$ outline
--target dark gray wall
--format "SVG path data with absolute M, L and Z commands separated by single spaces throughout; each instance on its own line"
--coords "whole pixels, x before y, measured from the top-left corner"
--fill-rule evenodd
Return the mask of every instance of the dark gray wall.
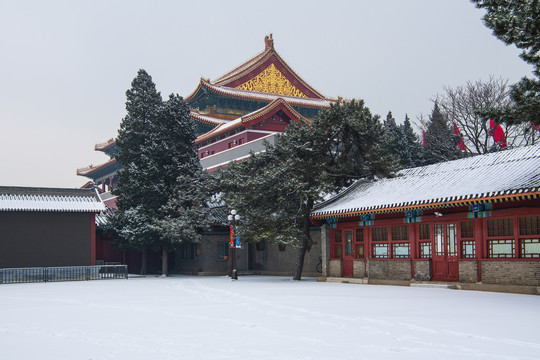
M 4 268 L 11 267 L 71 266 L 80 265 L 91 265 L 91 213 L 58 213 L 36 212 L 0 212 L 0 267 Z
M 236 249 L 237 267 L 238 271 L 249 271 L 255 273 L 277 275 L 289 275 L 293 274 L 297 257 L 297 250 L 291 246 L 287 246 L 284 252 L 279 251 L 277 244 L 266 242 L 265 251 L 257 251 L 254 244 L 249 245 L 244 243 L 244 249 Z M 217 259 L 217 249 L 218 243 L 224 243 L 228 244 L 229 238 L 229 234 L 206 234 L 198 245 L 199 251 L 199 255 L 197 259 L 180 259 L 175 252 L 175 265 L 172 272 L 180 273 L 199 274 L 226 274 L 228 267 L 228 260 Z M 303 271 L 303 276 L 318 276 L 322 275 L 316 272 L 316 266 L 321 255 L 320 229 L 311 231 L 313 242 L 311 250 L 306 253 Z M 252 263 L 250 268 L 248 256 L 252 256 Z

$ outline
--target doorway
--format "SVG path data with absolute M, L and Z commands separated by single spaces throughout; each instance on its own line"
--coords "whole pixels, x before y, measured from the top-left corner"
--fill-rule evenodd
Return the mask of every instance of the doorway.
M 459 281 L 459 269 L 457 253 L 457 224 L 453 223 L 447 224 L 434 224 L 434 235 L 432 271 L 432 281 Z
M 353 229 L 345 229 L 343 232 L 343 242 L 345 247 L 343 256 L 342 261 L 342 277 L 353 277 L 354 273 L 353 268 L 353 259 L 354 255 L 353 248 Z

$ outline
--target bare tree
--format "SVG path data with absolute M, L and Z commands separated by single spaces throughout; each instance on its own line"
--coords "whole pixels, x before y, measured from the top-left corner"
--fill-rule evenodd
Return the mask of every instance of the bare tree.
M 475 82 L 469 81 L 464 85 L 453 88 L 447 86 L 443 87 L 444 92 L 431 100 L 437 102 L 450 121 L 457 125 L 462 135 L 467 152 L 474 154 L 480 154 L 492 151 L 498 147 L 491 135 L 490 120 L 485 120 L 478 114 L 478 110 L 489 108 L 507 108 L 511 106 L 512 102 L 509 96 L 509 90 L 508 79 L 498 78 L 491 76 L 487 82 L 479 80 Z M 539 131 L 529 124 L 512 125 L 500 124 L 506 136 L 507 146 L 514 147 L 532 144 L 540 138 Z

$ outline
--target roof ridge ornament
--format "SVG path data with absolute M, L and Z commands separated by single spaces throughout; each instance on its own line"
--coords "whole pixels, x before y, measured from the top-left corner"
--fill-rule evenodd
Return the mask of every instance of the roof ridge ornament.
M 270 35 L 266 35 L 264 39 L 265 43 L 265 51 L 269 50 L 270 49 L 274 50 L 274 42 L 272 37 L 272 33 L 268 34 Z

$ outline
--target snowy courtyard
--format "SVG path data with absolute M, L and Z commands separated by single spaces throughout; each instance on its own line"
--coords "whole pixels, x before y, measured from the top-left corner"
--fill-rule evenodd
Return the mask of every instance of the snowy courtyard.
M 177 276 L 168 278 L 150 276 L 126 280 L 0 285 L 0 359 L 71 359 L 131 359 L 419 359 L 540 359 L 540 300 L 538 296 L 439 289 L 327 283 L 319 283 L 312 279 L 295 282 L 285 277 L 246 276 L 232 282 L 226 277 Z

